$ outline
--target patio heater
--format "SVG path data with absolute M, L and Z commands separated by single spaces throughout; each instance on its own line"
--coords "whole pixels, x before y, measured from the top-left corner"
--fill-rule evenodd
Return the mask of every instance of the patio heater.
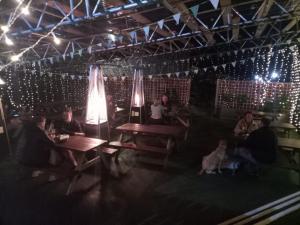
M 141 69 L 135 69 L 134 73 L 132 91 L 131 102 L 130 109 L 129 122 L 131 122 L 131 119 L 134 118 L 139 118 L 139 122 L 142 123 L 143 121 L 143 115 L 145 102 L 144 99 L 144 94 L 143 77 L 143 73 Z
M 100 133 L 100 124 L 102 124 L 106 122 L 108 122 L 107 116 L 107 112 L 106 97 L 104 83 L 103 72 L 103 68 L 98 66 L 99 65 L 90 65 L 89 72 L 89 83 L 88 94 L 87 103 L 86 120 L 86 124 L 97 125 L 98 125 L 99 133 L 99 138 L 101 138 Z M 109 130 L 109 123 L 107 126 Z M 108 135 L 109 137 L 109 133 L 108 131 Z
M 11 143 L 10 142 L 9 136 L 7 131 L 7 127 L 6 120 L 4 112 L 2 103 L 2 99 L 0 95 L 0 135 L 4 133 L 5 135 L 9 150 L 9 154 L 12 155 Z M 0 77 L 0 85 L 5 85 L 5 83 Z

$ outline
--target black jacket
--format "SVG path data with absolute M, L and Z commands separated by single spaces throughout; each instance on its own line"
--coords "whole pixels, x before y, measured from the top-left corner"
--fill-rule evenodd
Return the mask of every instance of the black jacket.
M 50 149 L 55 147 L 54 141 L 50 140 L 43 130 L 33 124 L 25 124 L 22 129 L 20 136 L 17 141 L 16 146 L 16 157 L 17 161 L 21 163 L 26 165 L 39 166 L 44 166 L 48 165 L 49 158 L 50 154 Z
M 55 123 L 55 128 L 57 129 L 59 133 L 64 134 L 74 135 L 75 132 L 82 132 L 82 129 L 80 123 L 76 120 L 71 120 L 71 122 L 70 123 L 63 121 L 65 120 L 59 120 L 61 121 L 57 121 L 56 125 Z
M 246 148 L 250 149 L 252 156 L 258 161 L 264 163 L 271 163 L 275 161 L 276 157 L 278 143 L 277 138 L 275 134 L 271 128 L 267 127 L 262 127 L 252 132 L 247 139 L 244 144 Z

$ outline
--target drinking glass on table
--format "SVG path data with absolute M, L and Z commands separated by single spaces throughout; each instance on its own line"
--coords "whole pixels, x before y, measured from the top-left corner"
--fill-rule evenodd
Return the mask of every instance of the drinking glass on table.
M 56 137 L 56 131 L 53 127 L 52 129 L 48 131 L 48 136 L 52 139 L 54 140 Z

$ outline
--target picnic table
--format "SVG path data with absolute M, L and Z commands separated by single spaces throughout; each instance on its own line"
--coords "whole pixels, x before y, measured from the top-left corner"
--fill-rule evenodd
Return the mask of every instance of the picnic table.
M 109 145 L 120 149 L 123 148 L 152 153 L 161 154 L 165 156 L 164 163 L 164 167 L 168 163 L 168 158 L 172 151 L 172 143 L 176 142 L 176 140 L 184 136 L 184 128 L 180 126 L 158 125 L 151 125 L 131 123 L 126 123 L 116 128 L 116 130 L 122 131 L 118 142 L 110 142 Z M 160 147 L 145 145 L 137 144 L 134 137 L 134 143 L 128 143 L 124 142 L 123 138 L 125 133 L 132 135 L 137 135 L 161 137 L 166 137 L 167 139 L 166 145 L 164 147 Z
M 278 145 L 281 149 L 286 150 L 292 151 L 293 153 L 297 153 L 298 157 L 298 161 L 293 161 L 296 165 L 296 171 L 298 172 L 299 176 L 299 185 L 300 183 L 300 139 L 282 138 L 278 138 Z
M 76 158 L 78 164 L 74 169 L 74 174 L 69 185 L 67 190 L 66 195 L 69 195 L 78 179 L 81 174 L 81 172 L 94 165 L 100 160 L 100 156 L 98 154 L 94 157 L 91 159 L 87 160 L 86 155 L 88 152 L 92 151 L 101 146 L 107 143 L 107 141 L 105 140 L 98 139 L 94 138 L 90 138 L 82 136 L 70 136 L 67 141 L 60 143 L 56 143 L 56 147 L 66 150 L 71 150 Z
M 285 134 L 286 132 L 287 134 L 289 139 L 290 133 L 290 131 L 294 130 L 297 128 L 292 124 L 288 123 L 284 123 L 274 122 L 276 123 L 271 123 L 271 127 L 277 128 L 279 129 L 283 129 Z
M 261 119 L 263 117 L 267 117 L 272 119 L 270 120 L 277 120 L 278 118 L 281 114 L 277 113 L 267 112 L 257 111 L 256 111 L 252 112 L 252 113 L 256 119 Z

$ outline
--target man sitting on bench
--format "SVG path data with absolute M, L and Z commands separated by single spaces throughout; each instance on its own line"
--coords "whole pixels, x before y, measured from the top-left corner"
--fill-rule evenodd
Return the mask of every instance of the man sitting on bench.
M 270 120 L 266 118 L 261 119 L 262 127 L 252 132 L 249 136 L 241 145 L 241 146 L 235 149 L 235 155 L 240 157 L 245 163 L 245 161 L 249 163 L 253 166 L 252 169 L 257 169 L 259 163 L 268 164 L 272 163 L 276 160 L 277 146 L 277 138 L 273 130 L 269 127 L 270 123 Z M 256 172 L 258 171 L 253 171 Z

